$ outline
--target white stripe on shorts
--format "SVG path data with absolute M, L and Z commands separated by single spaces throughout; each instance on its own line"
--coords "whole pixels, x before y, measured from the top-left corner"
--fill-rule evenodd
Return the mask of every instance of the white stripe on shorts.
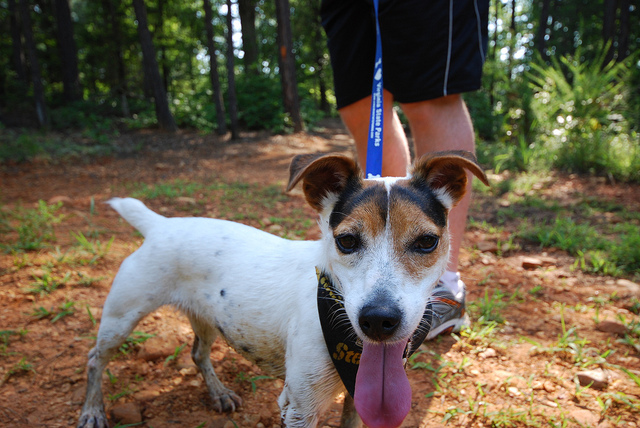
M 474 4 L 476 16 L 477 24 L 478 37 L 479 51 L 480 51 L 483 63 L 484 63 L 485 59 L 485 54 L 483 45 L 482 40 L 482 30 L 480 13 L 479 12 L 477 0 L 474 0 Z
M 446 64 L 444 80 L 443 89 L 443 96 L 448 96 L 447 90 L 451 59 L 452 51 L 453 22 L 453 0 L 450 0 L 449 11 L 449 30 L 448 45 L 447 60 Z

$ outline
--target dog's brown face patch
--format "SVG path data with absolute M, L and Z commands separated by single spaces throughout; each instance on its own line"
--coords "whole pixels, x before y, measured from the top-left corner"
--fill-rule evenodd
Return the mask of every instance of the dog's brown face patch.
M 361 248 L 367 243 L 371 242 L 383 233 L 387 223 L 388 209 L 388 198 L 387 191 L 383 183 L 357 180 L 350 184 L 335 205 L 329 220 L 329 224 L 333 231 L 334 238 L 338 238 L 351 235 L 356 241 L 356 245 Z
M 442 204 L 430 190 L 425 188 L 419 189 L 415 187 L 408 181 L 400 181 L 392 187 L 389 196 L 389 205 L 390 231 L 395 255 L 404 267 L 407 273 L 413 277 L 420 277 L 424 270 L 432 267 L 438 261 L 447 255 L 449 244 L 449 237 L 446 229 L 448 212 Z
M 408 180 L 401 180 L 388 187 L 383 181 L 358 180 L 349 184 L 335 205 L 329 220 L 338 251 L 344 254 L 352 254 L 364 251 L 378 239 L 382 239 L 390 243 L 394 258 L 402 264 L 408 274 L 417 277 L 421 276 L 424 270 L 432 267 L 437 261 L 446 256 L 449 243 L 446 231 L 448 211 L 432 191 L 425 187 L 418 187 Z

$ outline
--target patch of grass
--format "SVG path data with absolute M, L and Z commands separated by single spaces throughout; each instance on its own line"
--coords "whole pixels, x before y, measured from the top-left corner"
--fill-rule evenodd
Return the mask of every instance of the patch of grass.
M 10 369 L 9 370 L 9 374 L 16 374 L 21 373 L 34 372 L 35 374 L 35 370 L 33 366 L 27 359 L 23 357 L 23 358 Z
M 601 230 L 588 223 L 579 223 L 568 217 L 558 216 L 552 224 L 539 224 L 532 227 L 523 227 L 519 235 L 524 238 L 540 244 L 542 248 L 554 247 L 566 251 L 577 258 L 575 267 L 587 272 L 616 276 L 621 276 L 627 273 L 636 273 L 640 268 L 640 226 L 628 223 L 615 225 L 609 228 L 605 227 L 609 234 L 603 234 Z
M 29 294 L 33 294 L 42 296 L 47 295 L 54 291 L 61 286 L 65 285 L 70 279 L 72 273 L 68 272 L 62 277 L 52 275 L 51 270 L 45 270 L 41 276 L 33 276 L 35 282 L 31 283 L 30 288 L 25 289 L 25 292 Z
M 609 352 L 605 351 L 603 354 L 599 354 L 597 349 L 587 346 L 591 341 L 578 335 L 576 327 L 567 327 L 564 316 L 565 308 L 565 304 L 559 304 L 555 307 L 560 313 L 561 332 L 558 336 L 557 341 L 549 346 L 545 346 L 531 339 L 523 337 L 524 340 L 534 345 L 532 352 L 533 354 L 554 355 L 579 367 L 585 367 L 597 363 L 605 363 Z
M 13 221 L 4 221 L 4 228 L 8 228 L 18 234 L 18 239 L 12 244 L 0 244 L 0 248 L 8 252 L 34 251 L 43 248 L 50 242 L 55 240 L 53 225 L 61 222 L 64 216 L 56 213 L 62 207 L 62 203 L 48 205 L 45 201 L 40 200 L 36 208 L 32 209 L 27 209 L 19 207 L 9 214 Z M 10 223 L 17 223 L 17 225 L 12 227 Z
M 287 197 L 283 192 L 282 187 L 277 185 L 270 185 L 264 186 L 242 182 L 236 182 L 232 183 L 217 183 L 207 188 L 214 191 L 220 195 L 221 210 L 225 212 L 225 215 L 239 211 L 239 208 L 246 205 L 251 207 L 251 211 L 255 212 L 262 208 L 270 209 L 274 207 L 277 202 L 285 201 Z
M 75 238 L 77 246 L 85 252 L 89 254 L 91 258 L 84 258 L 79 262 L 82 264 L 94 264 L 99 260 L 105 257 L 114 241 L 115 236 L 112 236 L 110 240 L 102 244 L 98 239 L 89 240 L 82 232 L 75 233 L 71 231 L 71 235 Z
M 499 324 L 504 323 L 504 319 L 500 312 L 503 309 L 507 306 L 507 302 L 503 301 L 506 295 L 499 290 L 494 290 L 493 294 L 489 297 L 489 289 L 486 287 L 484 297 L 475 301 L 469 303 L 470 310 L 478 315 L 478 324 L 490 324 L 492 321 Z
M 85 287 L 90 287 L 94 285 L 96 283 L 106 278 L 102 276 L 100 277 L 91 277 L 86 275 L 81 272 L 76 272 L 79 278 L 78 283 L 78 285 Z
M 459 333 L 460 338 L 465 340 L 458 339 L 456 335 L 452 336 L 460 343 L 470 348 L 474 349 L 484 345 L 485 346 L 492 340 L 495 335 L 498 322 L 494 320 L 495 321 L 491 321 L 480 323 L 481 322 L 472 323 L 468 326 L 464 326 Z
M 131 192 L 131 197 L 147 200 L 157 199 L 161 198 L 166 199 L 174 199 L 180 197 L 192 197 L 198 190 L 202 189 L 201 183 L 183 181 L 185 180 L 179 180 L 151 185 L 144 183 L 135 184 Z
M 39 319 L 51 318 L 51 323 L 54 323 L 63 318 L 67 316 L 75 314 L 75 302 L 71 301 L 66 301 L 56 309 L 52 308 L 48 309 L 42 306 L 36 307 L 31 314 L 34 318 Z
M 21 338 L 25 336 L 29 331 L 25 329 L 21 329 L 19 330 L 0 330 L 0 349 L 4 355 L 11 341 L 11 337 L 17 336 Z
M 53 160 L 68 159 L 86 159 L 92 156 L 104 156 L 112 154 L 117 150 L 112 141 L 109 126 L 97 127 L 93 122 L 91 127 L 86 129 L 78 138 L 70 138 L 63 134 L 52 132 L 45 132 L 23 129 L 17 130 L 5 129 L 0 135 L 0 162 L 12 161 L 21 162 L 40 158 Z

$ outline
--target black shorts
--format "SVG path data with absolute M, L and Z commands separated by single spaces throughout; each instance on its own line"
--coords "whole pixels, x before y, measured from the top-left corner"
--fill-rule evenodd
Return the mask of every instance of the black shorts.
M 381 32 L 384 88 L 393 94 L 394 100 L 403 103 L 422 101 L 474 90 L 480 88 L 482 71 L 488 40 L 488 0 L 380 0 L 379 11 L 379 20 Z M 372 0 L 322 0 L 321 11 L 322 24 L 326 31 L 333 70 L 337 107 L 341 108 L 371 95 L 376 40 L 374 11 Z

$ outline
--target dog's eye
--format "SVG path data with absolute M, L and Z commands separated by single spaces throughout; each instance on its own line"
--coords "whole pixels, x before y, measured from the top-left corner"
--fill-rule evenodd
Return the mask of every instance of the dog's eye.
M 345 234 L 339 236 L 335 238 L 336 245 L 341 252 L 345 254 L 350 254 L 354 252 L 359 249 L 360 245 L 360 240 L 356 235 L 350 234 Z
M 437 248 L 439 241 L 439 237 L 432 235 L 424 235 L 415 240 L 411 248 L 414 251 L 423 254 L 427 254 L 433 252 Z

